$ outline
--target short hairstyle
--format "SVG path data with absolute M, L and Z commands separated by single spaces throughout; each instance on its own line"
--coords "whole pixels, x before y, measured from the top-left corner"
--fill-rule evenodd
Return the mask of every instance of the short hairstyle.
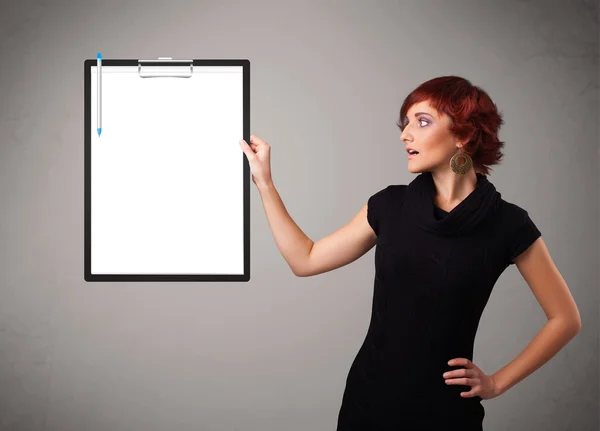
M 495 104 L 484 90 L 471 84 L 469 80 L 456 76 L 442 76 L 430 80 L 423 83 L 410 93 L 403 102 L 400 112 L 400 118 L 397 124 L 400 130 L 404 130 L 408 122 L 407 113 L 413 104 L 426 101 L 439 112 L 448 115 L 451 121 L 450 132 L 460 140 L 466 141 L 463 150 L 472 158 L 475 171 L 485 175 L 489 174 L 490 166 L 498 164 L 502 161 L 504 143 L 497 138 L 498 131 L 503 123 L 503 116 L 497 109 Z

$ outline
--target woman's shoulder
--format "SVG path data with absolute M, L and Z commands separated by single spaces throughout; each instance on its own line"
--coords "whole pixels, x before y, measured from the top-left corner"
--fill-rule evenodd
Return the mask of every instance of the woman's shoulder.
M 525 208 L 515 203 L 500 199 L 500 206 L 501 209 L 500 214 L 498 232 L 503 236 L 503 243 L 507 246 L 506 264 L 510 265 L 514 264 L 514 260 L 536 240 L 542 235 L 540 230 L 530 215 L 530 212 Z
M 381 199 L 388 198 L 392 196 L 396 196 L 404 192 L 407 186 L 403 184 L 389 184 L 379 190 L 372 195 L 377 196 Z
M 529 212 L 525 207 L 513 202 L 500 198 L 500 203 L 499 207 L 500 211 L 499 223 L 504 224 L 508 229 L 520 227 L 530 219 Z
M 375 192 L 368 200 L 368 207 L 376 211 L 387 212 L 393 208 L 402 204 L 406 187 L 406 185 L 396 184 L 390 184 Z
M 504 198 L 500 198 L 500 208 L 504 216 L 508 217 L 512 217 L 521 218 L 528 212 L 524 207 L 519 205 L 514 202 L 508 201 Z
M 379 201 L 381 205 L 386 205 L 398 203 L 403 198 L 407 185 L 401 184 L 390 184 L 375 193 L 373 197 Z

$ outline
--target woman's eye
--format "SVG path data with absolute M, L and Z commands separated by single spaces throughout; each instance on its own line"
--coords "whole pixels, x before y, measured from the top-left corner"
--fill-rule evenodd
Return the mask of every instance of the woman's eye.
M 405 131 L 403 130 L 409 125 L 404 123 L 398 122 L 397 125 L 400 129 L 401 131 Z M 416 120 L 421 124 L 423 122 L 425 122 L 426 125 L 429 124 L 429 121 L 425 119 L 424 118 Z M 421 126 L 423 127 L 422 124 Z

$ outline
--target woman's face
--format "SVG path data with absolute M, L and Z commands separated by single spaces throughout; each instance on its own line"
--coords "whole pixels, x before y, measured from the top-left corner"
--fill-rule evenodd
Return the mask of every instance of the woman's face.
M 420 153 L 415 156 L 410 156 L 407 152 L 408 162 L 408 170 L 413 173 L 441 170 L 449 168 L 450 159 L 458 150 L 457 145 L 460 146 L 460 141 L 450 132 L 449 128 L 451 121 L 447 115 L 438 112 L 425 101 L 411 106 L 407 114 L 408 119 L 401 119 L 405 127 L 400 138 L 406 148 L 412 148 Z

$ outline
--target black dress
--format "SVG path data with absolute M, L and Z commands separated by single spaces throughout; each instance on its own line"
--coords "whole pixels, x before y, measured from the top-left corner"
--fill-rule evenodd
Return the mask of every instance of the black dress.
M 541 234 L 525 210 L 504 200 L 485 175 L 477 173 L 477 187 L 449 213 L 434 205 L 435 186 L 430 172 L 419 174 L 409 185 L 391 185 L 371 196 L 368 201 L 368 221 L 378 237 L 375 252 L 375 274 L 371 321 L 365 339 L 350 368 L 338 416 L 337 431 L 358 431 L 481 430 L 485 413 L 480 396 L 463 398 L 459 393 L 471 391 L 471 386 L 445 384 L 443 373 L 464 366 L 448 366 L 449 359 L 461 357 L 473 360 L 473 345 L 480 318 L 496 281 L 513 259 L 529 247 Z

